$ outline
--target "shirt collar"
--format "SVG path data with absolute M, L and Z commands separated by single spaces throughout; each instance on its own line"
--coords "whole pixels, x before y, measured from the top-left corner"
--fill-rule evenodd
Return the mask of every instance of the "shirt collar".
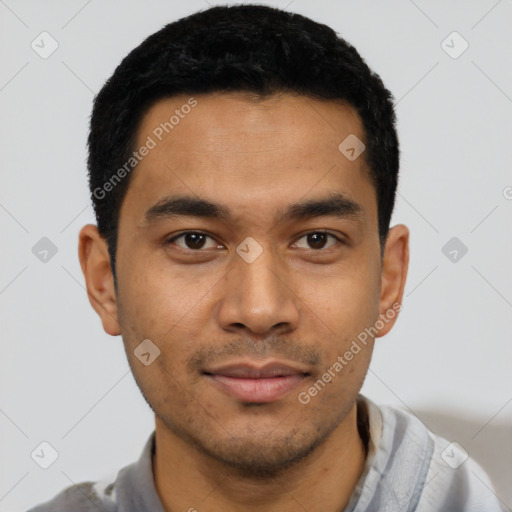
M 153 473 L 152 462 L 155 451 L 155 430 L 151 434 L 144 447 L 141 455 L 137 462 L 121 470 L 116 480 L 116 485 L 118 496 L 118 512 L 139 512 L 142 510 L 150 510 L 153 512 L 165 512 L 161 501 L 156 490 Z
M 138 461 L 120 471 L 116 480 L 116 487 L 118 498 L 118 512 L 140 512 L 140 510 L 150 510 L 154 512 L 165 512 L 155 486 L 153 471 L 153 457 L 155 453 L 155 430 L 149 437 Z M 351 498 L 351 503 L 357 500 L 362 490 L 367 475 L 371 468 L 380 443 L 382 432 L 382 418 L 378 407 L 372 402 L 362 395 L 357 398 L 358 416 L 368 416 L 369 429 L 368 436 L 368 452 L 363 472 Z

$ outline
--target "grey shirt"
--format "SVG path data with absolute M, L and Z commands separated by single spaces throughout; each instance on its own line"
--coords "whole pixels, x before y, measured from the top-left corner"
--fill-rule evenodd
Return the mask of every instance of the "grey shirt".
M 360 394 L 358 410 L 366 408 L 369 429 L 368 454 L 363 472 L 344 512 L 435 512 L 504 512 L 488 477 L 477 463 L 466 455 L 460 447 L 432 433 L 414 416 L 404 411 L 387 406 L 378 406 Z M 152 470 L 152 458 L 155 448 L 155 433 L 152 432 L 138 461 L 120 470 L 114 481 L 85 482 L 65 489 L 51 500 L 33 508 L 28 512 L 165 512 L 155 488 Z

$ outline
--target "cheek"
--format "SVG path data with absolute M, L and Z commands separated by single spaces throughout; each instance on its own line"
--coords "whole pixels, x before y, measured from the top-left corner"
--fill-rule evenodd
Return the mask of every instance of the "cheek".
M 168 299 L 166 303 L 153 294 L 151 301 L 141 295 L 136 295 L 123 309 L 121 325 L 124 348 L 134 377 L 141 391 L 153 408 L 158 411 L 172 406 L 178 410 L 185 410 L 189 402 L 194 398 L 191 394 L 195 388 L 187 371 L 187 362 L 193 353 L 198 321 L 193 322 L 171 306 L 175 303 Z M 144 354 L 149 352 L 150 356 L 145 358 Z M 149 365 L 143 364 L 149 360 Z M 147 343 L 150 339 L 149 350 Z
M 119 275 L 120 317 L 122 329 L 127 329 L 131 332 L 135 332 L 137 336 L 153 337 L 157 340 L 163 340 L 174 337 L 174 332 L 186 326 L 190 329 L 194 329 L 194 319 L 201 312 L 201 304 L 208 301 L 208 293 L 214 286 L 216 281 L 212 275 L 196 278 L 186 275 L 186 269 L 159 265 L 152 265 L 148 259 L 141 259 L 146 262 L 142 265 L 137 265 L 133 262 L 129 262 L 126 268 L 130 268 L 129 273 Z
M 198 280 L 187 278 L 183 273 L 170 275 L 169 269 L 154 269 L 148 263 L 129 276 L 119 276 L 119 317 L 125 350 L 135 377 L 145 395 L 151 396 L 153 400 L 165 400 L 165 396 L 183 395 L 182 383 L 191 378 L 186 373 L 186 364 L 193 353 L 201 334 L 201 330 L 208 321 L 209 291 L 215 283 L 211 284 L 206 280 Z M 134 352 L 142 341 L 150 339 L 160 352 L 154 362 L 146 368 L 137 358 Z
M 309 309 L 319 319 L 323 321 L 324 326 L 331 335 L 336 336 L 340 339 L 355 335 L 376 320 L 378 316 L 380 289 L 380 281 L 378 271 L 370 265 L 356 265 L 344 268 L 338 272 L 334 272 L 326 279 L 316 281 L 304 295 Z
M 198 403 L 199 397 L 193 396 L 194 388 L 179 370 L 183 371 L 183 365 L 168 350 L 164 349 L 156 360 L 149 366 L 145 366 L 132 356 L 130 364 L 134 378 L 142 394 L 155 412 L 169 416 L 169 411 L 174 411 L 177 418 L 184 422 L 191 407 Z

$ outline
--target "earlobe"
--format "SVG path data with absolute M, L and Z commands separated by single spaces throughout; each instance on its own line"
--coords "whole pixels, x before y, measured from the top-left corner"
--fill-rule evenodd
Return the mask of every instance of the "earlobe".
M 92 225 L 86 225 L 81 230 L 79 236 L 79 259 L 86 283 L 87 291 L 90 303 L 101 319 L 104 331 L 113 336 L 121 334 L 121 332 L 118 320 L 116 296 L 113 277 L 111 269 L 107 243 L 105 239 L 100 235 L 96 226 Z
M 378 332 L 377 337 L 383 336 L 389 332 L 393 326 L 400 310 L 408 271 L 409 257 L 409 229 L 404 225 L 400 224 L 395 226 L 389 230 L 383 257 L 381 281 L 381 292 L 379 306 L 379 318 L 384 325 Z

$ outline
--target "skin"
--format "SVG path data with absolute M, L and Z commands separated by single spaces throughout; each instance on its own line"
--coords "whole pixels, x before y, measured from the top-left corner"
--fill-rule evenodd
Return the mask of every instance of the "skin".
M 256 103 L 240 93 L 195 95 L 198 105 L 137 165 L 121 208 L 116 263 L 118 290 L 114 286 L 106 243 L 92 224 L 80 231 L 79 254 L 90 301 L 110 336 L 122 335 L 127 357 L 141 391 L 155 413 L 157 449 L 152 463 L 157 490 L 166 511 L 307 511 L 343 510 L 362 472 L 366 454 L 356 426 L 356 401 L 369 365 L 374 343 L 373 339 L 307 404 L 299 403 L 298 394 L 308 390 L 364 330 L 402 300 L 409 259 L 409 229 L 402 224 L 390 229 L 381 262 L 376 196 L 363 155 L 351 162 L 337 148 L 350 133 L 364 141 L 363 125 L 354 109 L 346 104 L 283 94 Z M 308 374 L 296 388 L 271 403 L 249 404 L 229 395 L 200 371 L 209 365 L 246 361 L 259 363 L 278 360 L 301 366 Z M 326 197 L 335 190 L 361 206 L 361 215 L 278 221 L 277 214 L 291 203 Z M 158 216 L 148 223 L 145 212 L 165 198 L 179 193 L 220 203 L 231 211 L 232 219 Z M 141 146 L 156 127 L 189 100 L 189 96 L 177 96 L 156 102 L 148 111 L 139 126 L 137 147 Z M 149 339 L 162 351 L 152 364 L 145 366 L 133 354 L 143 339 Z M 241 258 L 235 249 L 249 236 L 256 240 L 263 252 L 251 264 Z M 186 237 L 168 241 L 184 232 L 197 230 L 209 235 L 198 243 Z M 318 240 L 305 235 L 325 230 L 345 243 L 330 237 Z M 396 320 L 397 314 L 379 330 L 377 337 L 387 334 Z

